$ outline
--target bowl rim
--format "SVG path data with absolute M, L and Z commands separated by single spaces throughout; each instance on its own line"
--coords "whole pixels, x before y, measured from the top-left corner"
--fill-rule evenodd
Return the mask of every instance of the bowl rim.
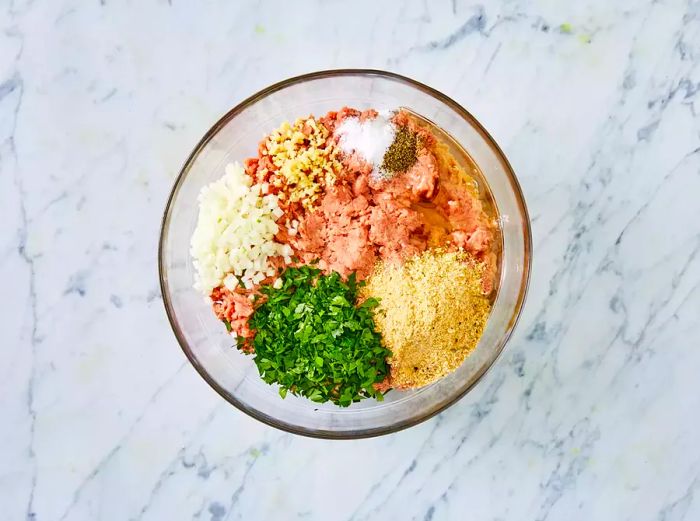
M 471 113 L 447 95 L 414 79 L 392 72 L 376 69 L 344 68 L 317 71 L 296 76 L 274 83 L 243 100 L 223 115 L 203 136 L 186 159 L 173 184 L 162 216 L 158 248 L 158 267 L 160 287 L 163 303 L 169 323 L 184 354 L 201 377 L 225 400 L 249 416 L 270 426 L 293 434 L 322 439 L 364 439 L 394 433 L 422 423 L 447 409 L 461 399 L 479 383 L 500 358 L 520 319 L 528 291 L 532 264 L 532 242 L 531 223 L 522 188 L 508 159 L 493 137 Z M 340 76 L 363 76 L 378 77 L 400 82 L 415 88 L 437 99 L 449 107 L 472 125 L 499 157 L 509 181 L 519 208 L 524 218 L 523 240 L 524 254 L 523 274 L 521 278 L 520 289 L 510 324 L 503 335 L 497 352 L 490 364 L 479 370 L 470 384 L 434 409 L 424 414 L 388 426 L 344 431 L 334 431 L 323 429 L 310 429 L 279 420 L 245 404 L 217 383 L 196 359 L 175 320 L 175 313 L 167 291 L 167 276 L 164 265 L 164 244 L 168 234 L 167 226 L 169 222 L 173 202 L 184 179 L 198 155 L 215 135 L 234 117 L 250 106 L 275 92 L 299 83 Z

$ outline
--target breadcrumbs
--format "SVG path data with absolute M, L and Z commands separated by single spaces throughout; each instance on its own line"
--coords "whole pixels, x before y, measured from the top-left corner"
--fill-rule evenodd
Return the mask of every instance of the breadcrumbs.
M 311 209 L 325 186 L 334 183 L 337 173 L 342 169 L 341 162 L 337 159 L 339 152 L 327 128 L 312 117 L 298 119 L 291 126 L 287 121 L 271 134 L 261 155 L 268 155 L 277 169 L 272 178 L 272 183 L 287 194 L 289 203 L 301 202 L 305 208 Z
M 413 388 L 423 386 L 435 381 L 456 369 L 476 347 L 486 325 L 491 306 L 489 299 L 482 291 L 482 276 L 485 268 L 462 251 L 429 250 L 401 265 L 386 264 L 378 267 L 363 289 L 363 296 L 378 298 L 380 303 L 375 312 L 375 323 L 392 355 L 389 361 L 391 366 L 391 386 L 395 388 Z

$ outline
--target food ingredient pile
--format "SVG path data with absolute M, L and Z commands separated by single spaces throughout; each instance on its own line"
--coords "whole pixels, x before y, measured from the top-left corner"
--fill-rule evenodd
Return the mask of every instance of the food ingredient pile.
M 347 406 L 366 397 L 381 400 L 387 389 L 409 389 L 428 385 L 459 367 L 477 345 L 487 322 L 498 269 L 498 229 L 487 203 L 481 197 L 472 171 L 476 165 L 462 166 L 427 125 L 403 110 L 380 114 L 373 110 L 359 111 L 347 107 L 319 118 L 311 116 L 281 125 L 260 143 L 257 156 L 227 167 L 223 178 L 203 188 L 199 198 L 200 216 L 191 243 L 196 288 L 205 295 L 241 351 L 252 355 L 264 382 L 277 385 L 282 398 L 289 392 L 317 401 Z
M 375 317 L 376 324 L 387 344 L 392 346 L 391 365 L 391 385 L 396 388 L 420 387 L 444 376 L 458 367 L 476 346 L 486 323 L 490 309 L 489 298 L 482 292 L 481 281 L 483 267 L 474 264 L 463 251 L 450 252 L 429 250 L 400 265 L 390 264 L 380 266 L 369 279 L 363 293 L 379 299 L 380 305 Z

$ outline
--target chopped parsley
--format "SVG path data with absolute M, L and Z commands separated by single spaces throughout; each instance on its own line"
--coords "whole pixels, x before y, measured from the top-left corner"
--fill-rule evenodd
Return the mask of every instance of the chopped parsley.
M 264 382 L 279 384 L 282 398 L 289 392 L 306 397 L 318 403 L 329 401 L 344 407 L 369 396 L 382 400 L 382 393 L 374 389 L 373 385 L 384 380 L 388 373 L 387 358 L 391 352 L 383 346 L 372 317 L 372 309 L 378 305 L 378 300 L 371 298 L 356 306 L 357 292 L 361 285 L 352 273 L 346 282 L 338 273 L 323 275 L 319 269 L 309 266 L 285 269 L 281 276 L 283 283 L 279 290 L 267 285 L 260 290 L 266 298 L 250 318 L 250 327 L 257 332 L 253 341 L 255 362 Z

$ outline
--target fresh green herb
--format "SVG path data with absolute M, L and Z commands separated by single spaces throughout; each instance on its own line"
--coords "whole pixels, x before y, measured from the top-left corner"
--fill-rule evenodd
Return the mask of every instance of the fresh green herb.
M 373 385 L 384 380 L 388 372 L 387 358 L 391 352 L 382 346 L 380 334 L 376 331 L 371 312 L 378 303 L 376 299 L 368 299 L 356 307 L 357 293 L 361 285 L 352 273 L 345 282 L 338 273 L 323 276 L 320 270 L 311 266 L 285 269 L 282 275 L 282 285 L 279 290 L 269 286 L 260 289 L 267 299 L 256 310 L 250 320 L 250 325 L 256 332 L 253 344 L 255 351 L 255 362 L 264 382 L 280 384 L 280 394 L 283 398 L 288 391 L 320 403 L 330 401 L 344 407 L 369 396 L 381 401 L 382 393 L 374 389 Z
M 228 332 L 231 332 L 232 330 L 232 326 L 229 320 L 225 319 L 223 319 L 223 321 L 225 325 Z

